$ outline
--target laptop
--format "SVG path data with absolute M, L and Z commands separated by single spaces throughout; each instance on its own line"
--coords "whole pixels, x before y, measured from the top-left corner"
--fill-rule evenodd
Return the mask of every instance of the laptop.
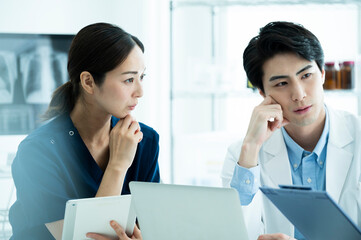
M 132 203 L 134 207 L 142 234 L 144 240 L 152 240 L 212 240 L 227 239 L 248 240 L 248 237 L 239 198 L 235 189 L 229 188 L 203 187 L 141 182 L 131 182 L 130 187 L 132 198 Z
M 94 232 L 102 234 L 112 238 L 117 237 L 115 232 L 110 225 L 110 221 L 115 220 L 123 227 L 128 235 L 132 235 L 136 218 L 134 209 L 131 205 L 131 195 L 123 195 L 121 196 L 102 197 L 92 198 L 76 199 L 67 201 L 66 205 L 64 221 L 64 225 L 62 233 L 62 240 L 73 240 L 86 239 L 86 233 L 90 232 Z
M 259 187 L 260 189 L 265 195 L 283 214 L 304 236 L 307 240 L 323 240 L 336 239 L 359 240 L 361 239 L 361 230 L 347 215 L 329 195 L 326 191 L 312 191 L 311 188 L 300 186 L 286 186 L 280 185 L 280 188 Z

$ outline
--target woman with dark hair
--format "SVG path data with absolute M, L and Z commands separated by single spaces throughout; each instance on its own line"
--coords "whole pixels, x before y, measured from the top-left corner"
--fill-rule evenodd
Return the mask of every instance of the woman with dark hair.
M 73 38 L 68 57 L 68 71 L 70 80 L 55 91 L 45 116 L 50 121 L 30 134 L 20 145 L 12 166 L 12 172 L 17 192 L 17 199 L 11 208 L 9 216 L 13 231 L 12 239 L 52 239 L 51 235 L 43 224 L 63 219 L 67 200 L 72 199 L 107 196 L 113 196 L 130 193 L 128 185 L 130 181 L 138 181 L 159 182 L 158 154 L 159 150 L 159 137 L 155 130 L 135 120 L 129 113 L 136 107 L 139 98 L 143 96 L 142 81 L 145 75 L 145 68 L 143 56 L 144 46 L 139 40 L 116 26 L 105 23 L 97 23 L 85 27 Z M 116 222 L 112 225 L 120 239 L 129 239 Z M 135 227 L 134 238 L 141 238 L 139 230 Z M 91 233 L 88 237 L 99 239 L 107 239 Z

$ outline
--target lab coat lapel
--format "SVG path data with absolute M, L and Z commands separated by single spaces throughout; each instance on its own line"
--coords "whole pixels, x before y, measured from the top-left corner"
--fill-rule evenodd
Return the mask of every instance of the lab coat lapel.
M 277 188 L 279 184 L 286 185 L 292 185 L 292 179 L 290 167 L 287 150 L 283 137 L 281 130 L 276 130 L 266 143 L 264 143 L 262 153 L 261 171 L 265 172 L 260 176 L 263 176 L 262 183 L 264 185 Z M 264 216 L 266 219 L 267 224 L 265 231 L 271 233 L 278 231 L 286 234 L 292 236 L 294 232 L 294 227 L 273 204 L 269 201 L 265 199 L 264 202 L 265 206 L 265 211 Z
M 352 143 L 354 140 L 347 126 L 345 126 L 345 122 L 339 114 L 339 113 L 333 111 L 329 107 L 330 125 L 330 130 L 328 144 L 327 148 L 326 173 L 326 191 L 331 195 L 334 200 L 338 202 L 340 197 L 341 192 L 346 179 L 349 168 L 353 158 L 353 154 L 352 151 L 347 151 L 346 146 Z
M 272 182 L 273 187 L 278 187 L 279 184 L 288 185 L 292 185 L 292 179 L 290 167 L 287 150 L 283 137 L 281 130 L 277 130 L 263 146 L 264 152 L 266 155 L 263 162 L 264 170 L 270 178 Z M 264 184 L 272 186 L 270 183 L 264 182 Z

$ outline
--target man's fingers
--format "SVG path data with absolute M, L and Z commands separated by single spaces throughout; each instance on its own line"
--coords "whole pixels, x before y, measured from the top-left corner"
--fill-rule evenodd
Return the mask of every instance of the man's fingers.
M 264 105 L 279 104 L 271 95 L 267 95 L 264 99 L 262 103 L 260 104 Z
M 285 118 L 284 117 L 281 125 L 281 127 L 282 127 L 288 124 L 289 124 L 289 120 Z
M 281 126 L 281 124 L 283 121 L 282 109 L 280 104 L 270 95 L 268 95 L 258 107 L 263 114 L 265 114 L 268 122 L 271 123 L 276 123 L 276 126 Z M 270 124 L 273 125 L 275 124 Z
M 272 104 L 272 98 L 270 96 L 266 96 L 263 101 L 262 101 L 260 105 L 267 105 Z
M 274 104 L 280 104 L 270 95 L 267 96 L 271 98 L 271 103 Z
M 271 131 L 273 131 L 286 125 L 290 122 L 289 121 L 283 117 L 283 113 L 281 112 L 275 112 L 273 116 L 269 117 L 268 122 L 269 127 Z

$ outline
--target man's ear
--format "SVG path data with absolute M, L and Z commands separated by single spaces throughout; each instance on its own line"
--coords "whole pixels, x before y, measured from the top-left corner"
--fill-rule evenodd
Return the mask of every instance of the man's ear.
M 322 75 L 321 74 L 322 77 L 322 86 L 324 84 L 325 80 L 325 71 L 323 68 L 321 73 Z
M 81 85 L 85 92 L 87 92 L 89 94 L 93 94 L 94 92 L 95 84 L 94 80 L 92 76 L 89 72 L 85 71 L 83 71 L 80 75 L 80 81 Z
M 265 93 L 259 88 L 258 89 L 259 93 L 264 99 L 266 97 Z

